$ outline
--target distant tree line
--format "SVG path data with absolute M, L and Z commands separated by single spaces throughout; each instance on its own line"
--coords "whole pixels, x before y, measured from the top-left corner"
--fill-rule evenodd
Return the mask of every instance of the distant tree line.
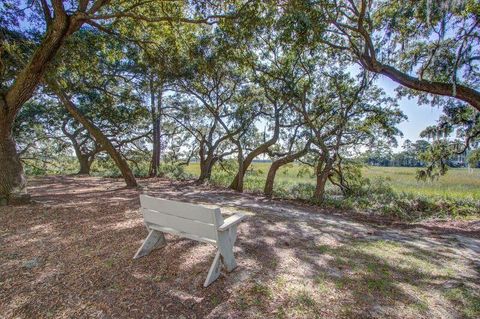
M 429 162 L 426 158 L 427 154 L 432 151 L 433 144 L 425 140 L 417 140 L 416 143 L 406 139 L 400 152 L 392 152 L 391 149 L 379 149 L 366 151 L 359 157 L 363 163 L 373 166 L 398 167 L 426 167 Z M 475 168 L 480 167 L 480 162 L 475 157 L 478 151 L 475 149 L 467 149 L 460 153 L 450 153 L 445 162 L 448 167 L 468 167 Z

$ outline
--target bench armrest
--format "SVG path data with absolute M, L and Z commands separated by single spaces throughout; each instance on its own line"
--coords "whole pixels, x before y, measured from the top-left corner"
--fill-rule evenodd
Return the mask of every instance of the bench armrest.
M 223 224 L 219 226 L 218 230 L 221 231 L 225 231 L 229 229 L 230 227 L 239 223 L 245 218 L 245 215 L 244 214 L 236 213 L 236 214 L 225 219 Z

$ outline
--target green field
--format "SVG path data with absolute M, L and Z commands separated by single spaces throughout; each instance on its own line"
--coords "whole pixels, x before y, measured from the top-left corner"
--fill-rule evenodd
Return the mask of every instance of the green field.
M 374 183 L 377 178 L 385 178 L 395 191 L 418 195 L 460 199 L 465 199 L 480 200 L 480 169 L 475 169 L 470 172 L 466 169 L 450 169 L 446 175 L 442 177 L 437 181 L 431 182 L 418 182 L 415 178 L 417 168 L 395 167 L 365 167 L 362 171 L 365 177 L 370 178 Z M 292 185 L 300 183 L 314 183 L 314 179 L 310 173 L 298 174 L 306 169 L 303 165 L 293 164 L 281 168 L 276 177 L 276 185 Z M 245 185 L 247 190 L 261 190 L 270 164 L 268 163 L 252 163 L 253 171 L 247 174 Z M 196 176 L 199 174 L 199 163 L 192 163 L 187 167 L 186 171 Z M 226 184 L 226 179 L 222 184 Z

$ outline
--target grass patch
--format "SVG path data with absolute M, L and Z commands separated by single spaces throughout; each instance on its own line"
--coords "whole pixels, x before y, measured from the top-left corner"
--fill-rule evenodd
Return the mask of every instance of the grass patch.
M 365 177 L 373 179 L 381 178 L 387 180 L 395 192 L 423 196 L 433 196 L 443 198 L 452 198 L 472 200 L 480 200 L 480 169 L 474 169 L 471 171 L 465 168 L 451 168 L 446 175 L 434 182 L 418 182 L 415 178 L 417 169 L 409 167 L 381 167 L 367 166 L 362 169 L 362 173 Z M 275 184 L 276 188 L 300 184 L 314 184 L 315 180 L 311 168 L 298 164 L 289 164 L 279 169 L 276 177 Z M 260 163 L 256 162 L 252 164 L 253 172 L 246 174 L 246 189 L 254 191 L 263 189 L 265 178 L 271 163 Z M 198 176 L 200 171 L 199 163 L 192 163 L 184 170 L 194 176 Z M 231 182 L 230 176 L 218 176 L 217 182 L 225 186 Z M 331 191 L 333 187 L 329 184 L 327 188 Z M 222 178 L 227 179 L 222 182 Z
M 308 291 L 304 290 L 301 290 L 301 291 L 297 293 L 294 299 L 297 306 L 302 307 L 313 307 L 316 305 L 316 301 L 315 300 Z
M 444 292 L 444 296 L 458 307 L 460 307 L 464 316 L 468 318 L 480 318 L 480 297 L 477 292 L 473 292 L 466 288 L 467 287 L 462 286 L 462 287 L 447 289 Z
M 269 300 L 272 298 L 273 294 L 271 288 L 267 285 L 263 283 L 258 282 L 254 282 L 248 284 L 246 288 L 240 294 L 236 300 L 236 304 L 239 309 L 244 310 L 248 309 L 250 307 L 254 306 L 264 308 L 267 306 Z

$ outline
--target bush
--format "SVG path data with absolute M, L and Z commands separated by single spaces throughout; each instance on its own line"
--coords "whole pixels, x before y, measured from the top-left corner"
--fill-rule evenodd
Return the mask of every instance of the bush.
M 183 180 L 190 179 L 194 177 L 192 174 L 186 172 L 185 170 L 185 166 L 177 163 L 165 163 L 160 165 L 159 170 L 159 176 L 161 177 L 165 177 L 178 180 Z
M 313 196 L 315 192 L 315 185 L 311 183 L 298 183 L 290 187 L 289 192 L 291 198 L 302 199 L 311 199 Z

